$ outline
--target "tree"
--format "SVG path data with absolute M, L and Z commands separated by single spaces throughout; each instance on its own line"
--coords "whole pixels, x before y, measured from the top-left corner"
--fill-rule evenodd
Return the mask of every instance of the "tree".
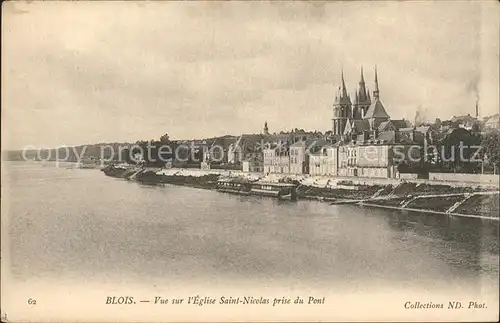
M 500 166 L 500 131 L 495 129 L 490 130 L 483 136 L 481 144 L 485 154 L 487 157 L 489 164 L 493 165 L 498 170 Z
M 160 141 L 163 145 L 164 144 L 170 143 L 170 139 L 168 134 L 166 133 L 160 137 Z
M 438 154 L 441 168 L 454 172 L 473 173 L 479 172 L 481 167 L 480 158 L 477 153 L 482 141 L 481 134 L 473 133 L 463 128 L 457 128 L 443 138 L 442 139 L 439 144 Z

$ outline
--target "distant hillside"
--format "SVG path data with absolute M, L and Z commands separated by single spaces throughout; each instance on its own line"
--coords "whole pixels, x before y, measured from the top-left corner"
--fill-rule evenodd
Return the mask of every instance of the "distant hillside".
M 115 154 L 114 159 L 118 159 L 117 155 L 120 147 L 121 147 L 122 152 L 125 147 L 129 147 L 133 144 L 127 143 L 98 143 L 100 144 L 83 145 L 64 148 L 46 150 L 12 150 L 2 151 L 2 160 L 9 161 L 40 160 L 44 160 L 55 161 L 59 156 L 59 159 L 63 159 L 70 162 L 76 162 L 79 156 L 81 158 L 101 158 L 101 151 L 104 158 L 111 158 L 114 150 Z
M 144 147 L 149 141 L 141 140 L 134 143 L 103 143 L 75 146 L 64 148 L 44 150 L 39 151 L 35 150 L 12 150 L 2 151 L 2 160 L 11 161 L 38 160 L 45 160 L 54 161 L 58 158 L 63 160 L 72 162 L 76 162 L 80 158 L 101 158 L 109 159 L 113 156 L 113 160 L 128 160 L 129 150 L 130 147 L 137 144 Z M 162 142 L 176 146 L 182 144 L 190 146 L 192 142 L 198 146 L 202 145 L 209 146 L 216 145 L 222 147 L 225 151 L 239 140 L 242 146 L 251 147 L 257 147 L 259 142 L 272 142 L 284 139 L 289 142 L 293 142 L 304 139 L 311 136 L 315 137 L 322 136 L 322 133 L 317 131 L 305 131 L 302 129 L 295 129 L 291 131 L 268 134 L 255 134 L 227 135 L 202 139 L 176 140 L 170 140 L 167 134 L 160 137 L 160 141 L 156 140 L 149 140 L 158 146 Z M 122 156 L 117 155 L 121 151 Z

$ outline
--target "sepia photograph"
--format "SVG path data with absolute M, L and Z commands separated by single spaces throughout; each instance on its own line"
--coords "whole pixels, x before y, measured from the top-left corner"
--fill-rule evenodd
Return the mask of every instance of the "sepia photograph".
M 480 1 L 5 1 L 2 9 L 1 102 L 1 322 L 495 322 L 499 321 L 500 127 L 500 2 Z

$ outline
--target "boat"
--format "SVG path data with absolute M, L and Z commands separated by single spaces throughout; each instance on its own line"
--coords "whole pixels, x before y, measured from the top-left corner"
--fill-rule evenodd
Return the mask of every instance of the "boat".
M 75 167 L 75 168 L 82 169 L 95 169 L 100 167 L 97 165 L 81 163 L 77 163 Z
M 99 159 L 92 157 L 84 157 L 76 163 L 75 168 L 82 169 L 99 169 L 100 167 Z
M 297 198 L 296 185 L 289 183 L 264 183 L 252 183 L 251 194 L 255 195 L 275 197 L 281 200 L 288 200 L 295 201 Z
M 105 175 L 113 177 L 123 178 L 124 173 L 132 167 L 128 165 L 122 165 L 118 164 L 118 165 L 111 164 L 101 169 L 105 174 Z
M 244 195 L 251 195 L 251 183 L 248 181 L 236 178 L 223 178 L 218 180 L 216 186 L 217 190 L 221 192 L 228 193 Z

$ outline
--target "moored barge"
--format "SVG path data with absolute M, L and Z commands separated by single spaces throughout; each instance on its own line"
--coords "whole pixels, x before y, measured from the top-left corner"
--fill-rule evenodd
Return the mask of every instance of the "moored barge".
M 236 178 L 222 178 L 224 179 L 219 179 L 217 182 L 217 190 L 221 192 L 236 194 L 245 195 L 250 195 L 251 191 L 251 183 L 248 181 Z
M 234 178 L 224 178 L 217 181 L 217 190 L 221 192 L 243 195 L 252 195 L 274 197 L 283 200 L 290 200 L 295 201 L 297 198 L 296 185 L 288 183 L 275 183 L 253 182 L 244 179 Z
M 253 183 L 252 185 L 251 194 L 256 195 L 275 197 L 282 200 L 289 200 L 293 201 L 297 200 L 297 192 L 296 188 L 297 188 L 295 184 L 287 183 L 264 183 Z

